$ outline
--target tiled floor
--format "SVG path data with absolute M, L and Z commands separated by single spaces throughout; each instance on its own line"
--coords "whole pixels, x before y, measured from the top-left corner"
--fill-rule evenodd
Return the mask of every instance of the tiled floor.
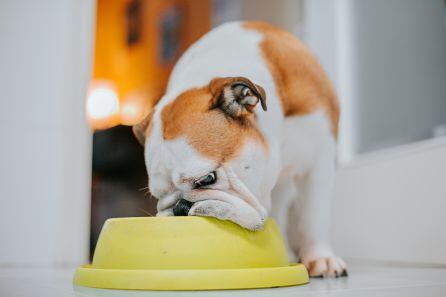
M 137 297 L 160 296 L 252 296 L 260 297 L 267 296 L 279 297 L 284 296 L 405 296 L 446 296 L 446 268 L 423 268 L 359 265 L 350 265 L 350 274 L 349 278 L 331 279 L 312 279 L 310 284 L 304 286 L 268 289 L 227 291 L 183 292 L 164 292 L 103 290 L 80 287 L 73 287 L 71 281 L 73 273 L 73 269 L 54 270 L 29 268 L 25 269 L 18 269 L 8 268 L 0 269 L 0 297 L 63 297 L 70 296 L 85 297 L 90 296 Z

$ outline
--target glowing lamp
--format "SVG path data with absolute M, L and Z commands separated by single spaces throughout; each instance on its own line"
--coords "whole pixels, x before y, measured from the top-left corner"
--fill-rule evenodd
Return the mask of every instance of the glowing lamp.
M 119 97 L 115 89 L 111 83 L 97 83 L 90 87 L 87 97 L 86 107 L 87 117 L 91 127 L 100 128 L 106 128 L 110 127 L 114 125 L 118 122 L 119 112 Z

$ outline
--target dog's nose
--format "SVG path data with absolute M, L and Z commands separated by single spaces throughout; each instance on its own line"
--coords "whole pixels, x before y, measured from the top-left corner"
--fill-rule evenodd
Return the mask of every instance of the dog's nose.
M 190 209 L 193 204 L 193 203 L 184 199 L 179 199 L 181 200 L 178 200 L 173 209 L 174 216 L 187 216 Z

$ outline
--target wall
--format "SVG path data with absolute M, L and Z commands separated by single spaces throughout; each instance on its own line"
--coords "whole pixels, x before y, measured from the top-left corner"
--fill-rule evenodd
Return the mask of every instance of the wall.
M 421 264 L 446 264 L 446 233 L 444 229 L 445 224 L 446 194 L 445 174 L 446 170 L 446 137 L 406 145 L 364 155 L 349 165 L 340 168 L 337 176 L 332 224 L 332 234 L 336 251 L 348 259 L 392 261 Z
M 339 140 L 339 158 L 341 162 L 349 162 L 358 154 L 375 150 L 430 138 L 434 127 L 446 123 L 446 45 L 446 6 L 443 0 L 396 0 L 392 1 L 378 0 L 366 0 L 362 1 L 346 0 L 331 1 L 327 0 L 304 1 L 303 23 L 304 27 L 304 38 L 317 55 L 336 85 L 342 110 Z
M 446 123 L 446 3 L 442 0 L 399 0 L 395 1 L 376 0 L 372 1 L 352 1 L 354 56 L 354 75 L 357 83 L 355 96 L 358 100 L 358 141 L 357 152 L 360 153 L 386 147 L 412 142 L 432 137 L 432 127 Z
M 94 13 L 94 1 L 60 0 L 23 1 L 7 0 L 0 3 L 0 66 L 1 99 L 0 120 L 1 149 L 0 160 L 0 266 L 42 266 L 69 265 L 86 261 L 88 256 L 91 154 L 91 136 L 84 118 L 84 101 L 86 88 L 89 77 Z
M 216 26 L 229 21 L 240 20 L 248 20 L 268 22 L 298 35 L 301 35 L 302 7 L 302 0 L 276 0 L 273 2 L 269 0 L 213 0 L 213 8 L 214 12 L 213 19 L 213 25 Z

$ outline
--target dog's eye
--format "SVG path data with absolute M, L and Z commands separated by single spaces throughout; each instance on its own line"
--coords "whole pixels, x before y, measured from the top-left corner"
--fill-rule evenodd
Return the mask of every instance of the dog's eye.
M 200 178 L 196 181 L 194 182 L 194 186 L 195 188 L 199 188 L 205 186 L 211 185 L 215 183 L 217 179 L 216 172 L 214 171 Z

